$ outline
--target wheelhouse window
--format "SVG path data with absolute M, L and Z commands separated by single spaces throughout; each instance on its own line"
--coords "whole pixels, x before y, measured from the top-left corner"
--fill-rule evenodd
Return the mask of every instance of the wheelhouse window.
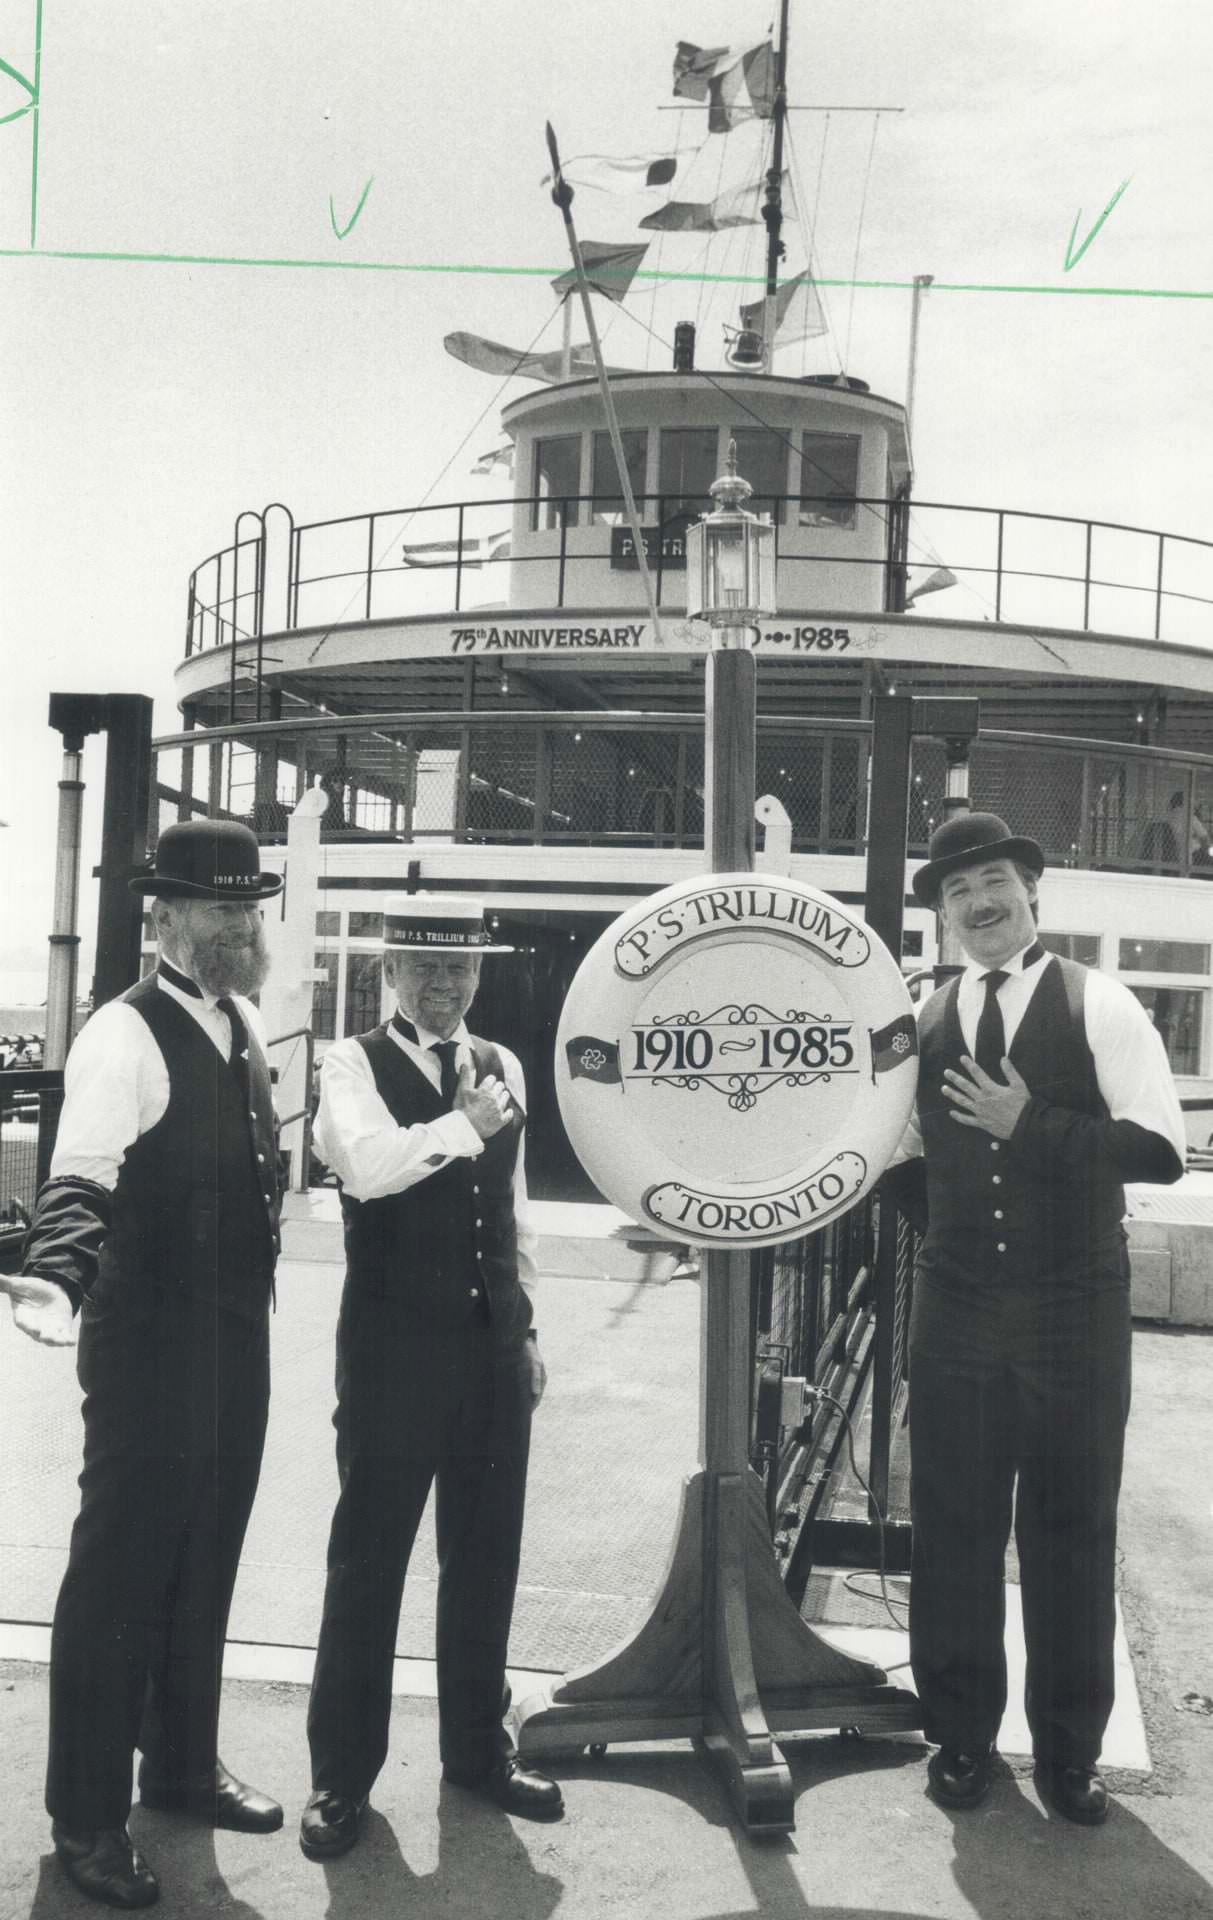
M 784 520 L 784 499 L 788 492 L 788 468 L 791 434 L 765 428 L 735 427 L 730 430 L 736 446 L 738 474 L 750 482 L 754 494 L 745 503 L 746 510 L 769 515 L 777 525 Z
M 535 444 L 533 493 L 537 497 L 532 505 L 532 530 L 558 528 L 563 523 L 568 526 L 577 526 L 579 509 L 581 437 L 573 434 L 538 439 Z
M 799 522 L 802 527 L 829 527 L 851 529 L 855 527 L 860 441 L 857 435 L 826 434 L 806 431 L 803 435 L 800 465 L 800 497 Z
M 718 475 L 717 454 L 718 435 L 716 428 L 676 428 L 663 430 L 660 435 L 658 489 L 661 499 L 661 512 L 665 523 L 679 516 L 691 520 L 711 510 L 713 504 L 709 488 Z
M 616 460 L 609 433 L 600 430 L 592 436 L 591 516 L 593 523 L 611 525 L 621 524 L 624 519 L 624 503 Z M 647 439 L 645 429 L 631 429 L 620 432 L 628 478 L 638 510 L 643 516 Z

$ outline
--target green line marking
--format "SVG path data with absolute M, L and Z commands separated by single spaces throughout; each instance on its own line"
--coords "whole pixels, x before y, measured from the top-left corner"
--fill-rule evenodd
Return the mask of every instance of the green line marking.
M 335 235 L 340 241 L 346 237 L 358 220 L 373 184 L 374 176 L 370 176 L 363 190 L 353 214 L 345 227 L 338 227 L 333 198 L 329 196 L 330 221 Z
M 8 124 L 32 112 L 34 104 L 30 103 L 15 111 L 0 118 L 0 126 Z
M 20 84 L 29 94 L 32 100 L 36 95 L 35 85 L 17 69 L 0 57 L 0 72 L 5 73 Z M 22 110 L 28 112 L 28 107 Z
M 0 247 L 0 258 L 112 263 L 205 265 L 300 270 L 533 277 L 549 279 L 567 270 L 567 263 L 542 267 L 507 266 L 481 263 L 438 263 L 153 253 L 133 251 Z M 1061 295 L 1084 298 L 1117 298 L 1213 300 L 1213 289 L 1016 283 L 946 282 L 935 280 L 931 292 Z M 640 269 L 636 279 L 675 283 L 732 284 L 747 288 L 766 286 L 764 275 L 650 272 Z M 874 280 L 823 277 L 815 283 L 823 287 L 912 292 L 914 278 Z
M 35 249 L 37 240 L 37 208 L 40 124 L 40 84 L 42 41 L 43 0 L 37 0 L 35 27 L 35 58 L 33 92 L 33 127 L 32 138 L 31 185 L 30 248 Z
M 1128 178 L 1120 186 L 1097 220 L 1077 252 L 1071 253 L 1082 214 L 1081 207 L 1076 215 L 1066 250 L 1064 269 L 1068 273 L 1081 260 L 1131 182 Z

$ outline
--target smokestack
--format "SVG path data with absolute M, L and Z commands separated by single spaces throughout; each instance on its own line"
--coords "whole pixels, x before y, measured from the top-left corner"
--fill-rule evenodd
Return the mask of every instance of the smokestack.
M 696 333 L 695 324 L 688 321 L 681 321 L 675 325 L 673 355 L 673 367 L 675 371 L 686 372 L 694 369 L 695 338 Z

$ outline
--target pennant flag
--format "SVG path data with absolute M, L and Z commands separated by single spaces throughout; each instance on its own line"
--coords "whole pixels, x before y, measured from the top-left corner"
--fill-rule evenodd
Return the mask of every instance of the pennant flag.
M 602 1084 L 621 1084 L 622 1078 L 619 1063 L 618 1044 L 586 1035 L 580 1035 L 566 1042 L 566 1055 L 571 1079 L 584 1077 Z
M 828 331 L 827 321 L 810 274 L 806 270 L 778 288 L 775 297 L 775 345 L 785 345 L 821 335 Z M 742 328 L 762 332 L 765 301 L 743 304 L 740 310 Z
M 517 375 L 551 384 L 559 383 L 564 379 L 562 351 L 558 349 L 544 354 L 514 349 L 483 337 L 464 332 L 455 332 L 444 337 L 444 347 L 452 356 L 481 371 L 503 377 Z M 595 371 L 592 350 L 587 342 L 572 347 L 569 377 L 581 379 L 592 377 Z M 607 371 L 613 378 L 631 370 L 611 366 Z
M 708 132 L 727 132 L 742 122 L 755 117 L 770 118 L 773 112 L 775 67 L 772 44 L 769 40 L 745 47 L 702 48 L 680 40 L 674 60 L 674 95 L 709 102 Z
M 590 288 L 617 302 L 622 302 L 638 268 L 648 249 L 648 243 L 637 245 L 625 245 L 587 240 L 581 243 L 582 258 Z M 551 281 L 553 291 L 562 298 L 578 289 L 578 277 L 574 269 Z
M 587 154 L 562 162 L 561 172 L 570 185 L 619 194 L 654 191 L 671 186 L 680 170 L 685 173 L 693 154 L 676 155 L 668 154 L 625 156 Z M 541 185 L 550 185 L 553 175 L 544 175 Z
M 878 1074 L 892 1069 L 917 1055 L 918 1037 L 916 1020 L 912 1014 L 903 1014 L 879 1031 L 869 1030 L 872 1053 L 872 1072 L 874 1081 Z
M 457 541 L 440 541 L 402 545 L 401 555 L 404 565 L 415 568 L 445 568 L 459 561 L 464 568 L 477 568 L 492 561 L 509 557 L 511 541 L 510 528 L 505 528 L 494 534 L 476 538 L 465 538 L 461 544 Z
M 764 182 L 760 180 L 723 193 L 708 203 L 672 201 L 638 222 L 640 228 L 661 231 L 715 231 L 761 222 L 761 204 L 765 189 Z
M 471 471 L 476 474 L 488 475 L 500 469 L 507 474 L 513 474 L 514 446 L 511 442 L 486 452 L 474 464 Z

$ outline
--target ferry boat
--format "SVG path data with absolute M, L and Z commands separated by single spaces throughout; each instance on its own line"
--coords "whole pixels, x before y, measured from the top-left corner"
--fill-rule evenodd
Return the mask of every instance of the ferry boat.
M 686 617 L 686 532 L 730 454 L 775 528 L 777 613 L 757 627 L 759 861 L 863 905 L 874 705 L 884 693 L 977 698 L 980 730 L 966 749 L 970 803 L 999 812 L 1045 848 L 1041 933 L 1046 945 L 1120 976 L 1152 1012 L 1184 1098 L 1196 1103 L 1213 1090 L 1210 1000 L 1213 796 L 1213 544 L 1180 532 L 1106 523 L 1094 498 L 1064 517 L 997 500 L 919 500 L 905 397 L 878 394 L 850 373 L 781 371 L 778 320 L 812 305 L 811 266 L 778 281 L 782 173 L 776 145 L 757 212 L 769 233 L 767 300 L 738 319 L 718 365 L 689 320 L 677 326 L 662 370 L 611 370 L 609 389 L 639 526 L 632 524 L 595 366 L 567 329 L 559 354 L 523 354 L 459 333 L 447 338 L 458 357 L 533 382 L 501 411 L 509 492 L 380 503 L 334 501 L 332 518 L 301 525 L 281 502 L 237 514 L 232 539 L 193 570 L 176 690 L 183 726 L 156 742 L 159 823 L 206 812 L 249 819 L 273 863 L 284 859 L 287 814 L 311 787 L 325 795 L 314 931 L 307 930 L 317 1042 L 370 1027 L 381 1014 L 380 914 L 388 890 L 479 892 L 515 955 L 484 971 L 478 1016 L 523 1058 L 531 1090 L 532 1184 L 546 1198 L 586 1197 L 588 1186 L 563 1133 L 553 1091 L 552 1042 L 563 997 L 579 961 L 608 921 L 635 900 L 703 867 L 703 677 L 708 628 Z M 680 49 L 682 94 L 704 110 L 784 123 L 756 49 Z M 923 858 L 960 750 L 926 734 L 913 741 L 909 857 Z M 906 898 L 903 966 L 925 972 L 939 959 L 935 919 Z M 626 257 L 613 286 L 587 265 L 598 300 L 625 298 Z M 1213 1115 L 1192 1106 L 1190 1144 L 1207 1147 Z

